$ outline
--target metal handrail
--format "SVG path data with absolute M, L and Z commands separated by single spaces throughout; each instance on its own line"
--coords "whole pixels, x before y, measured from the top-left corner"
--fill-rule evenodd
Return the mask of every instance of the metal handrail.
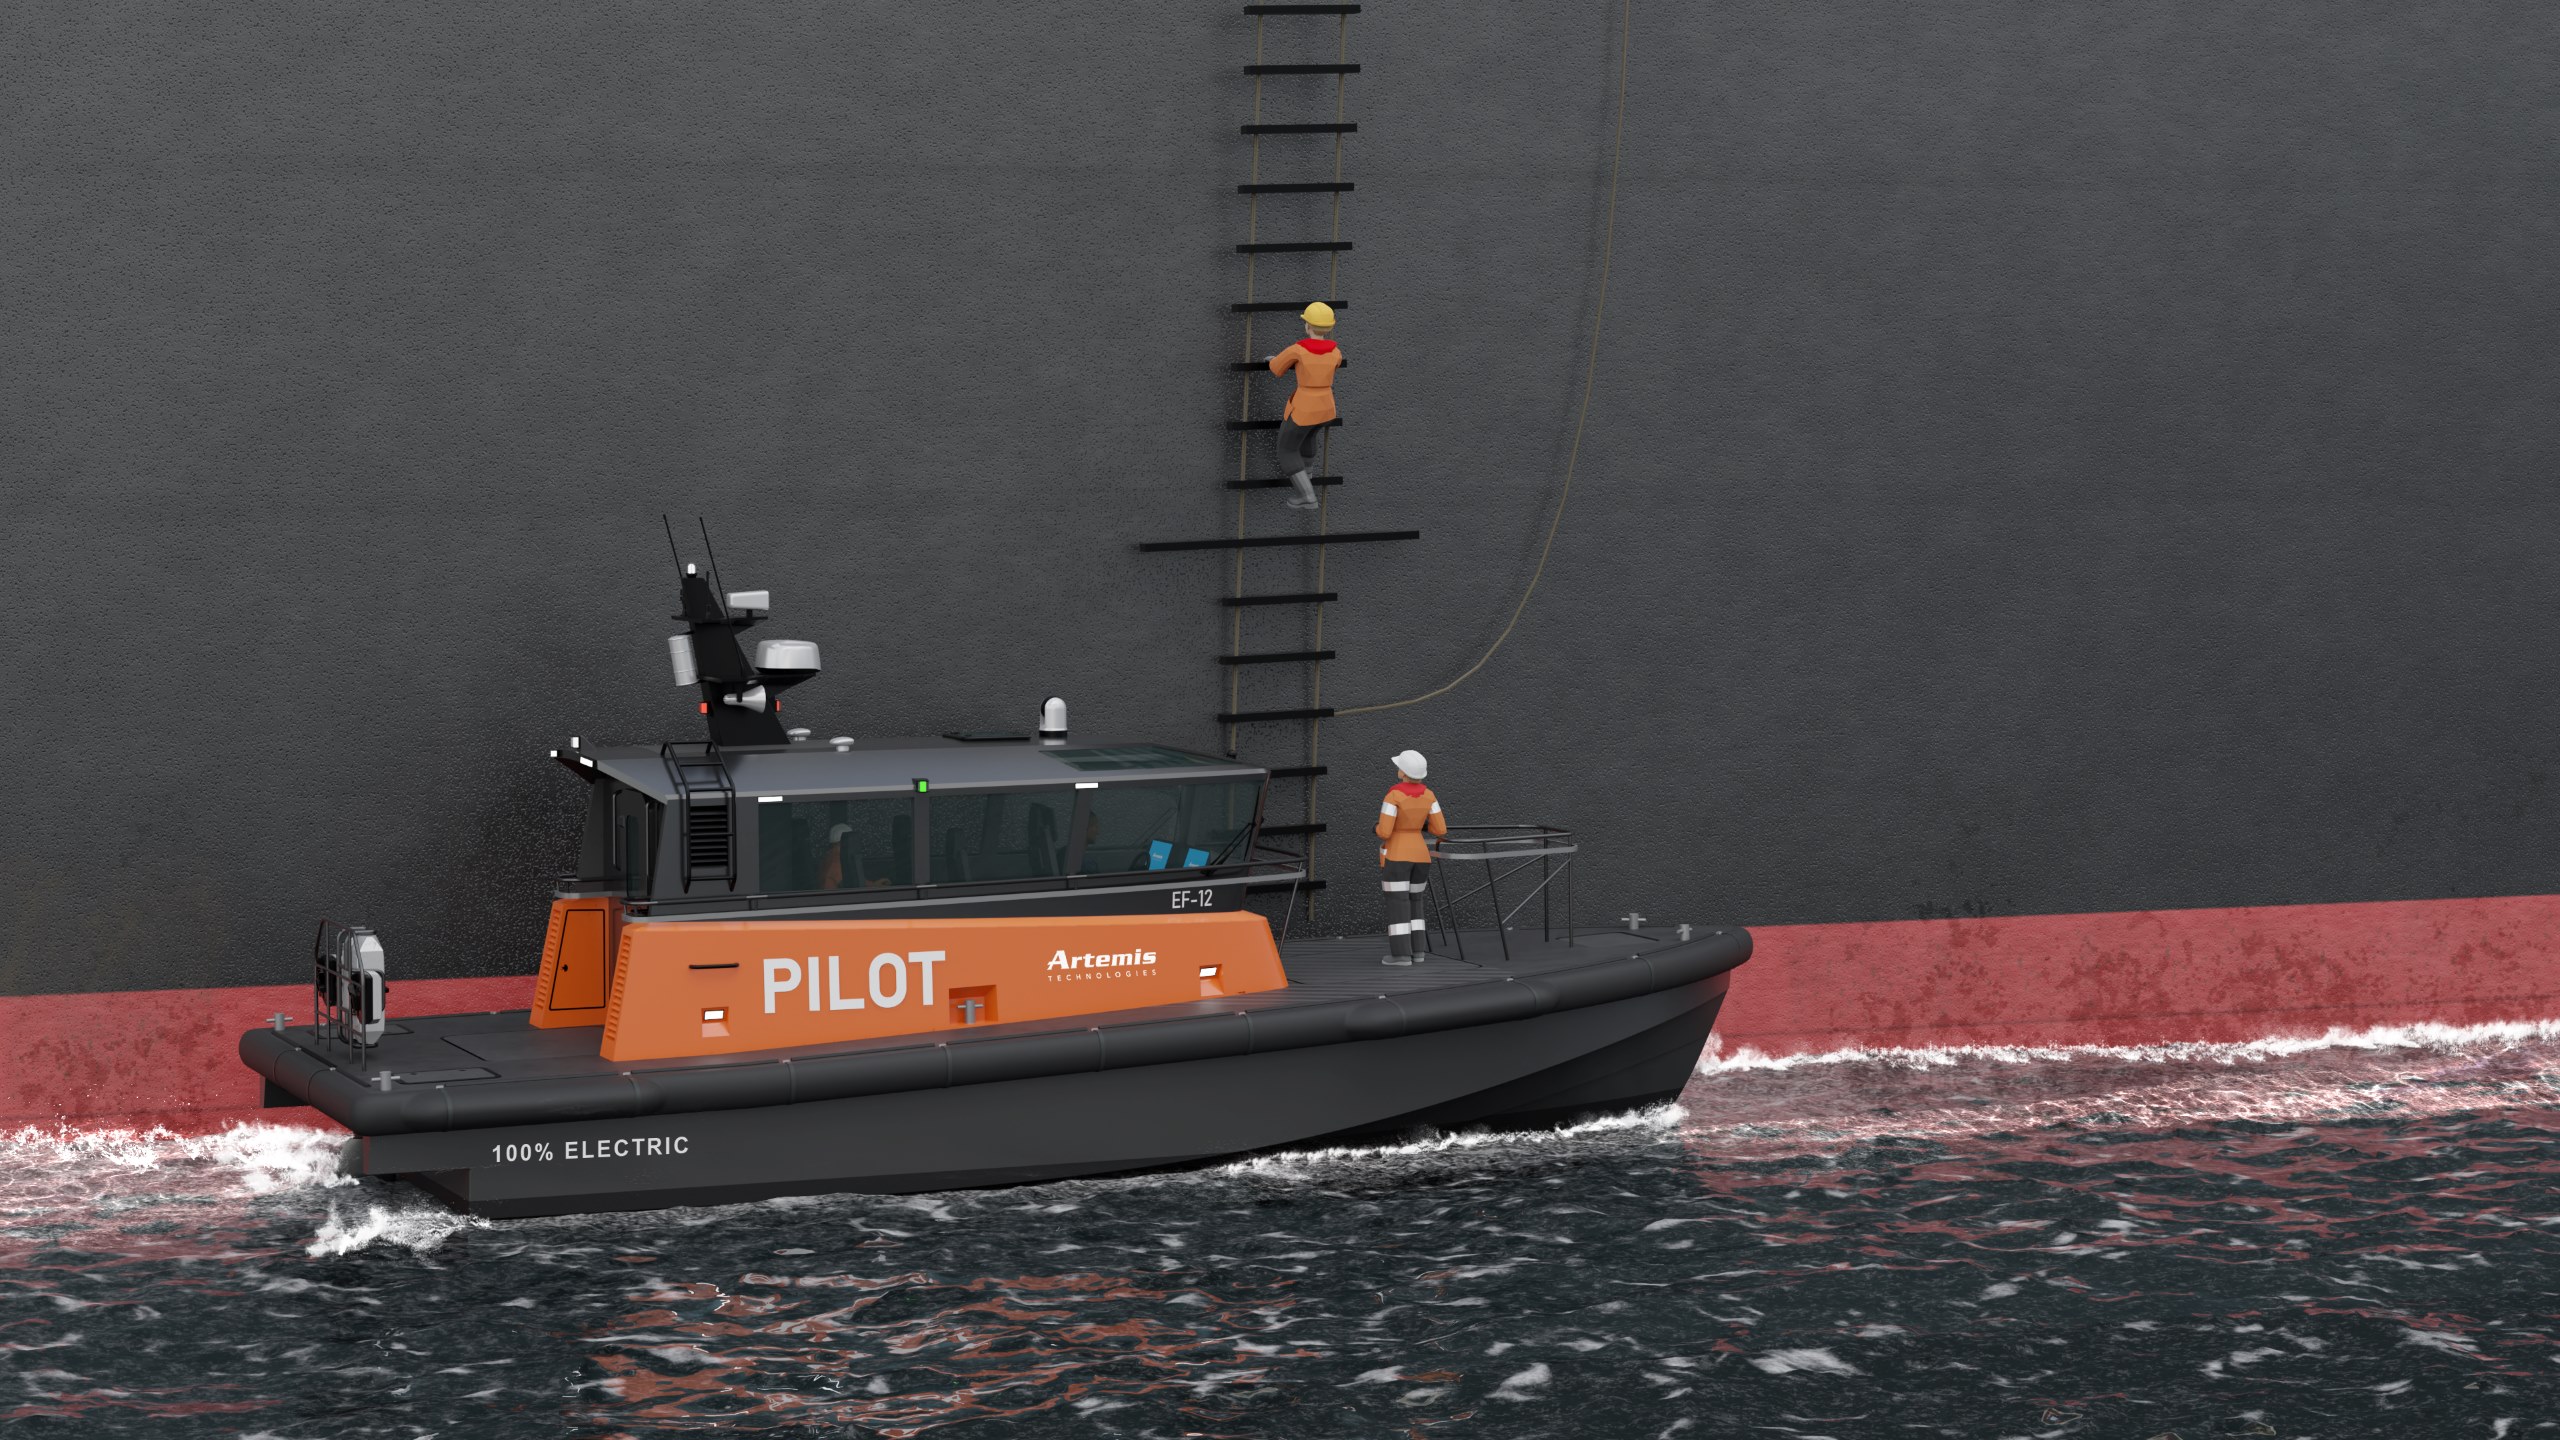
M 1573 832 L 1562 827 L 1536 824 L 1481 824 L 1450 827 L 1435 847 L 1435 861 L 1463 863 L 1484 862 L 1484 881 L 1463 892 L 1427 891 L 1440 928 L 1448 932 L 1458 948 L 1458 959 L 1466 960 L 1464 932 L 1456 917 L 1458 908 L 1478 894 L 1490 894 L 1496 936 L 1507 962 L 1509 925 L 1531 901 L 1550 896 L 1560 878 L 1565 899 L 1567 944 L 1573 944 L 1576 935 L 1571 874 L 1580 846 Z M 1535 863 L 1542 877 L 1517 903 L 1505 910 L 1499 892 L 1499 884 Z M 1542 907 L 1542 936 L 1553 939 L 1552 899 Z M 1427 941 L 1431 916 L 1425 916 Z
M 1530 824 L 1449 825 L 1448 835 L 1439 841 L 1439 851 L 1444 857 L 1456 859 L 1495 858 L 1498 852 L 1489 850 L 1453 851 L 1451 847 L 1464 845 L 1483 846 L 1556 843 L 1560 848 L 1556 853 L 1570 853 L 1579 848 L 1573 832 L 1562 827 Z

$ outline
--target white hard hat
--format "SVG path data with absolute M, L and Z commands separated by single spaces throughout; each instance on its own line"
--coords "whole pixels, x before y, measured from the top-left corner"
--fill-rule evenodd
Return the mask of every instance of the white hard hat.
M 1427 778 L 1428 763 L 1425 757 L 1417 751 L 1409 749 L 1395 755 L 1392 762 L 1397 769 L 1412 778 L 1418 780 Z
M 830 844 L 841 841 L 845 836 L 851 833 L 853 827 L 844 823 L 838 823 L 831 828 L 828 838 Z

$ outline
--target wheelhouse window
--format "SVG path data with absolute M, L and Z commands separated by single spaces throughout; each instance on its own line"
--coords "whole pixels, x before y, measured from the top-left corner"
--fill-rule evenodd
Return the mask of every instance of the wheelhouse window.
M 913 850 L 914 798 L 910 795 L 796 800 L 753 804 L 758 820 L 760 888 L 766 894 L 912 886 L 916 883 Z
M 1092 800 L 1080 872 L 1098 874 L 1189 868 L 1242 862 L 1258 812 L 1261 784 L 1254 780 L 1211 780 L 1152 784 L 1105 784 L 1088 793 Z
M 1073 789 L 983 792 L 935 790 L 931 795 L 928 811 L 932 881 L 937 884 L 1057 877 L 1066 874 L 1066 854 L 1075 797 Z

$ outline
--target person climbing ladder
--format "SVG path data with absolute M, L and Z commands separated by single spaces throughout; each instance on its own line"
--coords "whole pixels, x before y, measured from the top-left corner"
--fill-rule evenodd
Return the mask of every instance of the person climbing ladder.
M 1338 419 L 1332 390 L 1334 375 L 1343 363 L 1342 352 L 1329 335 L 1336 322 L 1333 309 L 1323 301 L 1311 302 L 1301 313 L 1308 335 L 1267 360 L 1274 375 L 1296 373 L 1296 386 L 1280 421 L 1276 443 L 1281 468 L 1296 493 L 1286 502 L 1291 508 L 1312 509 L 1319 504 L 1312 479 L 1320 430 Z

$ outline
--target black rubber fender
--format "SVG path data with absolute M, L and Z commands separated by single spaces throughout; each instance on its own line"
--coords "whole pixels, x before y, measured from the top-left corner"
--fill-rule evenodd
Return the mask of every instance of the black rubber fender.
M 951 1043 L 949 1083 L 955 1085 L 1034 1078 L 1045 1075 L 1101 1070 L 1104 1053 L 1099 1030 L 1091 1030 L 1012 1037 L 1001 1040 Z
M 937 1088 L 949 1084 L 950 1062 L 943 1046 L 928 1045 L 891 1051 L 797 1059 L 772 1067 L 789 1071 L 791 1098 L 795 1101 L 825 1100 L 917 1089 Z M 725 1108 L 708 1105 L 690 1108 Z
M 1101 1032 L 1103 1068 L 1112 1069 L 1191 1061 L 1245 1053 L 1252 1047 L 1248 1016 L 1240 1013 L 1190 1017 L 1107 1029 Z
M 1221 1053 L 1264 1053 L 1336 1043 L 1352 1037 L 1348 1019 L 1364 1002 L 1347 1002 L 1329 1005 L 1243 1012 L 1248 1042 L 1243 1052 L 1229 1050 Z

